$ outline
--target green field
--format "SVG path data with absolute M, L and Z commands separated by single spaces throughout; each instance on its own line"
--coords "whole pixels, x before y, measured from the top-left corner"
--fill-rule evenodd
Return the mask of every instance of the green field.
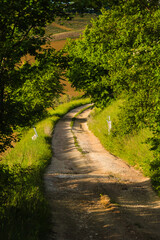
M 97 15 L 95 14 L 84 14 L 83 16 L 77 15 L 72 19 L 70 20 L 64 20 L 56 19 L 55 22 L 56 26 L 52 25 L 54 24 L 49 24 L 46 28 L 46 35 L 51 34 L 56 34 L 71 31 L 84 30 L 87 25 L 90 24 L 91 19 L 93 19 L 97 17 Z

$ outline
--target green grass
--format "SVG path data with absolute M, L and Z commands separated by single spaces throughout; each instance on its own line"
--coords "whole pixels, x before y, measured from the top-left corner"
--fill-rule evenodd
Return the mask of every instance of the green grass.
M 43 174 L 46 167 L 49 163 L 52 155 L 51 146 L 51 136 L 57 121 L 70 110 L 81 105 L 89 103 L 90 99 L 81 99 L 60 105 L 55 110 L 51 109 L 49 111 L 49 117 L 38 123 L 37 123 L 36 127 L 38 134 L 38 138 L 33 141 L 31 137 L 35 134 L 33 129 L 31 129 L 24 134 L 20 142 L 16 144 L 15 148 L 10 151 L 2 160 L 0 166 L 0 239 L 7 240 L 31 240 L 46 239 L 46 233 L 49 229 L 50 215 L 49 207 L 44 195 Z
M 95 109 L 90 118 L 89 123 L 89 127 L 92 131 L 100 140 L 102 144 L 108 151 L 117 156 L 123 159 L 128 163 L 136 168 L 141 170 L 145 175 L 150 176 L 150 165 L 151 163 L 154 159 L 152 151 L 150 151 L 150 145 L 146 143 L 147 138 L 151 137 L 152 135 L 149 129 L 143 129 L 137 134 L 130 135 L 124 136 L 115 136 L 111 134 L 108 134 L 108 126 L 107 121 L 109 117 L 110 116 L 112 123 L 112 128 L 114 128 L 114 124 L 117 120 L 117 116 L 120 110 L 120 106 L 122 106 L 123 102 L 122 100 L 117 100 L 119 101 L 114 102 L 109 106 L 103 110 L 103 111 L 99 109 Z

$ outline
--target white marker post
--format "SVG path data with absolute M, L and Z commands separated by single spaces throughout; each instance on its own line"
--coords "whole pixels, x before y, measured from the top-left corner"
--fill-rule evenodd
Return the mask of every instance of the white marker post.
M 32 140 L 36 140 L 36 139 L 38 136 L 38 134 L 34 125 L 33 127 L 35 134 L 36 135 L 32 136 Z
M 112 129 L 112 124 L 110 119 L 110 115 L 109 118 L 109 120 L 107 120 L 108 126 L 108 135 L 110 135 L 111 127 Z

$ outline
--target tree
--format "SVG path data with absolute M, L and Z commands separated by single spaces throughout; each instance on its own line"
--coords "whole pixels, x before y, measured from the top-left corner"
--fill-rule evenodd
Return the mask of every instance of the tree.
M 110 10 L 102 12 L 98 19 L 92 21 L 92 26 L 87 27 L 82 38 L 73 43 L 69 43 L 67 49 L 69 59 L 68 76 L 74 87 L 85 89 L 83 90 L 91 96 L 96 105 L 103 107 L 107 104 L 109 104 L 112 99 L 123 98 L 123 106 L 120 110 L 119 119 L 114 125 L 113 136 L 119 138 L 123 135 L 132 134 L 143 128 L 148 128 L 152 131 L 153 137 L 147 140 L 151 143 L 151 148 L 154 152 L 154 160 L 152 159 L 150 163 L 150 176 L 156 190 L 160 191 L 160 100 L 160 71 L 159 67 L 160 59 L 160 6 L 159 1 L 136 0 L 122 1 L 112 6 Z M 97 90 L 99 93 L 97 96 Z
M 123 97 L 125 99 L 123 108 L 120 115 L 119 127 L 121 134 L 127 134 L 145 127 L 150 127 L 154 135 L 152 142 L 153 149 L 160 155 L 159 145 L 160 141 L 160 127 L 159 123 L 160 111 L 160 74 L 159 70 L 160 54 L 160 10 L 159 1 L 136 0 L 122 1 L 117 4 L 113 5 L 110 10 L 102 12 L 98 19 L 92 21 L 92 26 L 87 27 L 82 38 L 73 43 L 69 43 L 67 49 L 70 58 L 68 76 L 73 85 L 78 88 L 80 87 L 88 93 L 96 104 L 103 107 L 112 100 Z M 86 63 L 80 65 L 76 63 L 79 62 Z M 95 89 L 95 93 L 90 91 L 90 89 Z M 98 89 L 100 95 L 95 94 Z M 79 73 L 76 79 L 76 72 Z M 118 125 L 116 130 L 118 132 Z M 95 66 L 95 71 L 93 66 Z
M 28 72 L 36 71 L 38 75 L 36 68 L 39 69 L 38 64 L 40 64 L 42 70 L 42 65 L 41 63 L 42 59 L 41 55 L 45 56 L 46 62 L 48 57 L 47 53 L 48 51 L 41 47 L 46 44 L 47 38 L 45 35 L 45 28 L 46 24 L 53 22 L 56 17 L 68 17 L 74 8 L 75 9 L 80 12 L 81 8 L 85 9 L 90 6 L 92 1 L 94 5 L 98 0 L 90 1 L 88 3 L 78 0 L 73 1 L 71 2 L 67 0 L 62 1 L 56 0 L 57 1 L 43 0 L 21 0 L 17 1 L 1 0 L 0 17 L 0 45 L 1 49 L 0 56 L 0 75 L 1 79 L 0 84 L 0 131 L 4 130 L 5 126 L 15 125 L 9 121 L 12 110 L 16 105 L 15 99 L 17 99 L 16 95 L 17 89 L 22 88 L 26 81 Z M 23 64 L 21 60 L 23 56 L 28 54 L 36 59 L 37 63 L 33 68 Z M 19 76 L 25 72 L 25 77 Z M 18 105 L 25 106 L 18 101 Z M 49 57 L 52 62 L 50 55 L 51 52 L 49 50 Z M 56 91 L 54 86 L 53 93 Z M 59 85 L 57 85 L 59 90 Z M 13 102 L 15 103 L 13 107 Z M 54 57 L 54 50 L 53 55 Z
M 45 48 L 44 47 L 48 39 L 45 35 L 45 25 L 54 21 L 56 17 L 68 17 L 69 14 L 66 6 L 60 1 L 53 2 L 49 0 L 21 0 L 17 1 L 1 0 L 0 17 L 0 88 L 0 149 L 9 144 L 13 136 L 11 133 L 18 126 L 30 126 L 44 114 L 46 107 L 51 105 L 54 97 L 62 91 L 62 86 L 59 79 L 61 74 L 60 63 L 57 62 L 62 58 L 53 49 Z M 29 62 L 23 62 L 22 58 L 27 55 L 31 55 L 34 60 L 34 64 Z

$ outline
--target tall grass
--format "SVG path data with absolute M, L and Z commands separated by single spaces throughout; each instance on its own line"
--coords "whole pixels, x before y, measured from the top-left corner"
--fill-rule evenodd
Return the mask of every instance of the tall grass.
M 143 129 L 137 133 L 131 135 L 117 136 L 116 137 L 113 135 L 108 133 L 108 126 L 107 121 L 109 117 L 110 116 L 112 123 L 112 128 L 114 128 L 114 125 L 117 120 L 118 114 L 120 110 L 120 105 L 121 107 L 123 103 L 122 99 L 114 102 L 109 106 L 103 110 L 97 109 L 95 109 L 90 118 L 89 123 L 89 127 L 93 132 L 100 140 L 102 144 L 108 151 L 117 156 L 123 159 L 128 163 L 136 168 L 141 170 L 145 175 L 150 176 L 150 165 L 154 158 L 153 159 L 153 154 L 150 150 L 150 145 L 146 143 L 147 139 L 152 136 L 151 132 L 147 129 Z
M 49 229 L 50 217 L 49 207 L 44 195 L 43 174 L 46 167 L 49 163 L 52 155 L 51 146 L 51 138 L 56 122 L 65 114 L 70 110 L 81 105 L 89 103 L 90 99 L 81 99 L 60 105 L 55 110 L 51 109 L 49 111 L 49 117 L 36 124 L 36 129 L 39 137 L 35 140 L 31 140 L 35 130 L 31 129 L 24 134 L 20 142 L 16 144 L 15 148 L 10 151 L 2 160 L 0 166 L 0 239 L 7 240 L 31 240 L 46 239 L 46 233 Z

